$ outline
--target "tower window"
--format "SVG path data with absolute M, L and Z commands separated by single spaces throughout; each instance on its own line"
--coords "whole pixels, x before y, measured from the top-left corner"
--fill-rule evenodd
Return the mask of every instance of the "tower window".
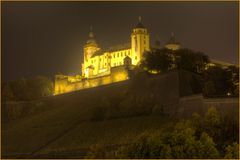
M 122 58 L 123 54 L 121 51 L 121 56 Z
M 135 60 L 137 60 L 137 56 L 135 56 Z
M 119 51 L 118 53 L 118 58 L 119 56 Z

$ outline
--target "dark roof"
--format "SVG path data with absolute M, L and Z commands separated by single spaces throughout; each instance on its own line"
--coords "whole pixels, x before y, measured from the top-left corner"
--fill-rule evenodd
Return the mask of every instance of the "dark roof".
M 145 28 L 141 22 L 139 22 L 136 26 L 135 28 Z
M 103 50 L 101 49 L 97 51 L 90 57 L 100 56 L 98 55 L 103 55 L 106 51 L 107 50 Z
M 122 44 L 111 47 L 108 48 L 107 51 L 112 52 L 116 51 L 123 50 L 131 48 L 131 43 L 126 43 Z
M 109 48 L 104 50 L 102 49 L 99 50 L 95 52 L 92 56 L 93 57 L 97 56 L 102 55 L 106 52 L 111 52 L 123 50 L 132 48 L 131 47 L 131 43 L 124 43 L 126 44 L 115 45 L 117 46 L 109 47 Z
M 142 23 L 142 20 L 140 19 L 142 19 L 140 15 L 138 18 L 138 24 L 134 27 L 137 28 L 145 28 Z

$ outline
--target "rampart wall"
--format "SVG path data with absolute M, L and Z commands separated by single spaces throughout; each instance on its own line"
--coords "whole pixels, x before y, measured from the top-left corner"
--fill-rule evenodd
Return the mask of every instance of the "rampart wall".
M 108 84 L 116 82 L 123 81 L 128 79 L 128 72 L 126 68 L 126 66 L 117 66 L 119 67 L 115 67 L 111 68 L 111 70 L 110 74 L 104 76 L 92 78 L 84 79 L 80 80 L 82 81 L 72 82 L 68 81 L 68 80 L 67 76 L 57 79 L 55 79 L 55 94 L 60 94 L 78 90 L 90 88 Z

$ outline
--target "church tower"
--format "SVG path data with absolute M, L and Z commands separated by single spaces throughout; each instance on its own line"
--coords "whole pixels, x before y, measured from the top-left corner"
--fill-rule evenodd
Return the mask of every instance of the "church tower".
M 132 57 L 131 55 L 133 65 L 137 65 L 140 61 L 142 58 L 144 52 L 150 50 L 149 44 L 150 42 L 149 37 L 149 33 L 148 33 L 146 28 L 143 26 L 142 22 L 141 17 L 139 17 L 139 21 L 138 23 L 133 30 L 132 34 L 131 35 L 131 49 Z
M 90 26 L 89 38 L 84 46 L 83 50 L 84 54 L 84 61 L 82 65 L 82 74 L 84 77 L 88 77 L 90 76 L 90 72 L 92 72 L 92 67 L 90 63 L 90 59 L 93 54 L 100 49 L 98 46 L 98 44 L 96 42 L 93 31 L 92 26 Z
M 84 46 L 84 61 L 88 60 L 94 53 L 95 52 L 98 50 L 99 50 L 98 45 L 96 42 L 93 31 L 92 32 L 92 27 L 91 25 L 89 35 L 89 39 L 88 39 L 86 44 Z

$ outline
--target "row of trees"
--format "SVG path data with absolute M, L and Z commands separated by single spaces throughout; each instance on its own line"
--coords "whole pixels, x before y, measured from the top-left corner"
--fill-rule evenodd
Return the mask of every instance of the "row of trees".
M 182 69 L 198 74 L 202 77 L 201 85 L 203 94 L 208 97 L 217 96 L 238 96 L 239 92 L 239 68 L 235 66 L 231 66 L 224 68 L 217 66 L 213 66 L 209 67 L 208 65 L 210 61 L 208 57 L 204 54 L 200 52 L 196 52 L 189 49 L 181 49 L 174 51 L 165 48 L 163 49 L 159 49 L 150 51 L 145 53 L 142 61 L 140 65 L 140 68 L 149 72 L 157 73 L 164 72 L 174 69 Z
M 235 158 L 239 158 L 239 147 L 238 143 L 239 139 L 238 134 L 238 124 L 237 119 L 233 121 L 229 118 L 225 118 L 221 117 L 215 108 L 210 108 L 210 109 L 203 118 L 197 114 L 193 115 L 192 120 L 185 120 L 177 123 L 172 129 L 154 134 L 145 134 L 141 136 L 134 143 L 127 147 L 124 147 L 120 150 L 121 156 L 131 158 L 182 158 L 180 159 L 189 158 Z
M 23 78 L 15 81 L 5 82 L 3 82 L 1 87 L 2 93 L 2 99 L 5 101 L 24 101 L 33 100 L 46 96 L 52 95 L 53 91 L 53 84 L 51 80 L 49 78 L 41 76 L 38 76 L 31 79 L 27 79 Z
M 175 51 L 164 48 L 162 49 L 158 49 L 154 50 L 144 53 L 143 59 L 140 66 L 141 67 L 146 70 L 153 70 L 157 72 L 162 72 L 170 70 L 176 68 L 183 69 L 197 73 L 202 73 L 209 61 L 208 57 L 204 54 L 200 52 L 196 52 L 189 49 L 183 49 L 175 50 Z
M 222 158 L 235 159 L 239 158 L 239 152 L 238 119 L 234 119 L 231 117 L 224 117 L 220 115 L 218 111 L 214 108 L 210 108 L 206 114 L 202 116 L 195 114 L 188 120 L 183 120 L 179 122 L 172 126 L 172 125 L 167 126 L 159 131 L 154 131 L 146 132 L 137 138 L 134 142 L 129 145 L 126 145 L 119 148 L 111 154 L 104 147 L 100 146 L 96 146 L 88 152 L 87 158 L 132 158 L 141 159 L 154 158 L 152 159 L 162 158 L 173 159 L 171 158 L 189 159 L 198 158 L 203 159 L 208 158 Z

